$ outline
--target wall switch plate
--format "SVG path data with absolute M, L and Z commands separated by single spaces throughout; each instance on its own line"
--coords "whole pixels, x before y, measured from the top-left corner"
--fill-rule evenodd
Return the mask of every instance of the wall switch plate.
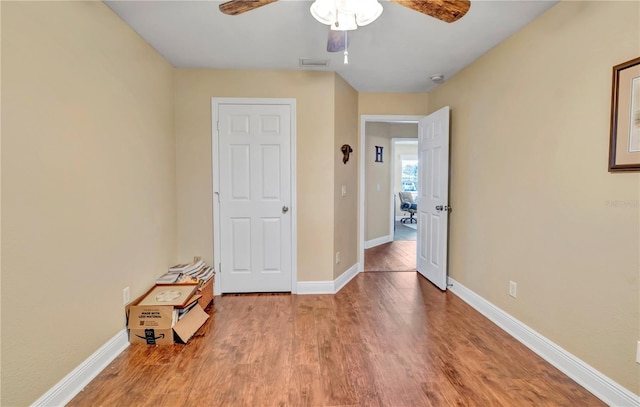
M 636 363 L 640 364 L 640 341 L 638 341 L 637 344 L 637 350 L 636 359 Z
M 130 301 L 130 289 L 127 285 L 122 291 L 123 297 L 123 304 L 125 305 L 129 303 Z
M 340 263 L 340 253 L 341 252 L 337 251 L 335 257 L 335 263 L 338 264 Z
M 513 281 L 509 281 L 509 295 L 514 298 L 518 297 L 517 296 L 517 283 Z
M 347 195 L 347 190 L 346 185 L 342 185 L 341 188 L 341 194 L 343 197 Z

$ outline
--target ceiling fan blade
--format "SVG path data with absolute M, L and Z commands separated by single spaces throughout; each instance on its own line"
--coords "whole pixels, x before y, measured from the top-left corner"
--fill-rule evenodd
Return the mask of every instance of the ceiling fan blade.
M 393 2 L 430 16 L 448 23 L 455 22 L 466 14 L 470 7 L 470 0 L 390 0 Z
M 278 1 L 279 0 L 231 0 L 224 3 L 220 4 L 219 8 L 222 13 L 229 15 L 237 15 L 245 12 L 250 11 L 265 5 Z
M 329 26 L 329 31 L 327 45 L 327 52 L 339 52 L 344 51 L 347 46 L 348 46 L 350 34 L 349 36 L 346 31 L 332 30 Z

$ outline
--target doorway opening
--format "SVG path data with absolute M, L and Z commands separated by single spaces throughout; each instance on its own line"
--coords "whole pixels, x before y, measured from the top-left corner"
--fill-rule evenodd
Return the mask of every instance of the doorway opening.
M 393 161 L 391 169 L 392 173 L 392 190 L 394 194 L 394 208 L 393 241 L 415 241 L 417 238 L 417 221 L 416 212 L 417 204 L 419 164 L 418 155 L 417 126 L 416 129 L 416 138 L 392 138 L 392 157 Z
M 360 213 L 360 271 L 416 271 L 416 245 L 417 223 L 401 222 L 402 218 L 411 216 L 400 207 L 399 192 L 406 192 L 414 196 L 418 191 L 417 167 L 418 157 L 417 150 L 418 122 L 423 116 L 368 116 L 361 116 L 360 149 Z M 406 173 L 403 177 L 403 165 Z

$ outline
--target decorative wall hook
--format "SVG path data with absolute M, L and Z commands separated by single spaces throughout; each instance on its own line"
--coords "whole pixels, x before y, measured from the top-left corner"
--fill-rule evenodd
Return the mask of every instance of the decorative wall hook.
M 348 162 L 350 153 L 354 152 L 353 151 L 350 145 L 346 144 L 345 144 L 341 146 L 341 151 L 343 154 L 343 163 L 345 164 Z

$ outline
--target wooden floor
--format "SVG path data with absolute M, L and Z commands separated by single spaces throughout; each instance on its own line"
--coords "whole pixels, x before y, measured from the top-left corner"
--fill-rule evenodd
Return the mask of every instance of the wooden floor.
M 416 271 L 416 240 L 411 241 L 394 241 L 376 246 L 365 251 L 364 271 Z
M 487 320 L 454 295 L 441 292 L 416 273 L 360 273 L 336 295 L 221 296 L 215 298 L 215 310 L 199 336 L 192 339 L 187 345 L 159 346 L 131 345 L 73 400 L 69 406 L 340 406 L 509 406 L 600 406 L 604 404 Z

